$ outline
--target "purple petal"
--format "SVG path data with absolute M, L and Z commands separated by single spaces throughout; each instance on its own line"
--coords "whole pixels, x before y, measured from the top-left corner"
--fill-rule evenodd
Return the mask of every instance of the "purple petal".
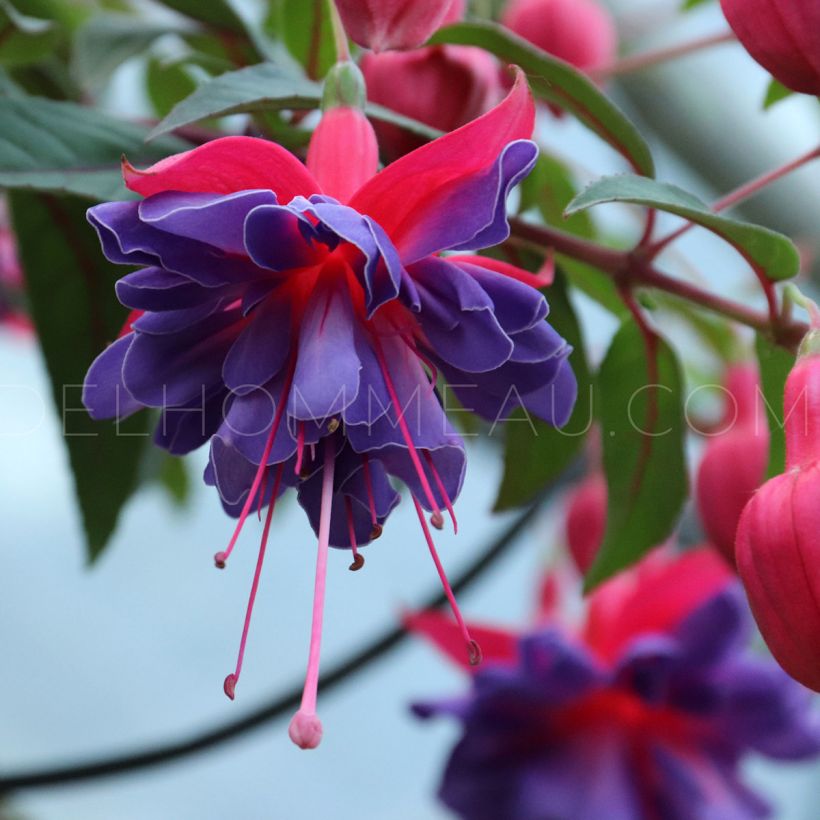
M 177 310 L 197 306 L 223 296 L 222 291 L 202 287 L 187 277 L 156 267 L 148 267 L 126 275 L 116 282 L 115 286 L 118 299 L 123 305 L 135 309 L 153 311 Z
M 227 392 L 219 388 L 213 395 L 204 398 L 200 397 L 182 407 L 168 407 L 163 410 L 154 435 L 154 443 L 175 455 L 184 455 L 204 445 L 221 425 L 229 400 Z
M 250 258 L 261 267 L 278 272 L 309 266 L 319 261 L 319 251 L 311 239 L 312 228 L 308 220 L 287 207 L 271 205 L 262 205 L 250 212 L 245 222 L 245 245 Z
M 123 419 L 142 409 L 144 405 L 136 400 L 126 388 L 123 379 L 123 366 L 126 355 L 134 339 L 134 334 L 129 334 L 117 340 L 98 355 L 89 369 L 84 381 L 82 400 L 91 417 L 96 420 L 116 418 Z

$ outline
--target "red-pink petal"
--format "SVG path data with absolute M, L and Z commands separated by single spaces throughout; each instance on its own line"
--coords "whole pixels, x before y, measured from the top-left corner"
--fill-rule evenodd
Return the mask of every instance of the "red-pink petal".
M 123 175 L 128 188 L 144 196 L 170 191 L 228 194 L 251 189 L 271 189 L 283 204 L 287 204 L 294 196 L 320 193 L 319 185 L 304 165 L 292 154 L 274 142 L 252 137 L 232 136 L 217 139 L 189 151 L 170 156 L 144 170 L 138 170 L 123 160 Z
M 362 112 L 357 109 L 348 107 L 331 108 L 323 116 L 311 139 L 307 157 L 307 166 L 324 193 L 334 197 L 343 203 L 347 203 L 355 192 L 366 182 L 375 175 L 378 169 L 378 146 L 373 128 Z
M 535 110 L 525 75 L 516 68 L 516 81 L 508 96 L 492 110 L 464 126 L 410 153 L 388 166 L 363 186 L 353 197 L 350 205 L 360 212 L 369 215 L 382 226 L 400 250 L 402 234 L 412 227 L 414 214 L 425 209 L 434 209 L 450 195 L 455 188 L 474 175 L 484 172 L 493 165 L 506 145 L 515 140 L 530 138 L 533 133 Z
M 468 671 L 473 672 L 482 667 L 470 665 L 468 653 L 461 630 L 449 615 L 433 610 L 404 614 L 403 623 L 407 629 L 424 637 L 437 647 L 443 654 Z M 491 627 L 468 624 L 470 635 L 480 646 L 484 663 L 513 663 L 517 657 L 517 646 L 518 638 L 515 633 Z
M 551 283 L 547 277 L 542 276 L 541 272 L 534 274 L 524 269 L 503 261 L 479 255 L 459 255 L 449 257 L 453 262 L 466 262 L 490 270 L 521 282 L 537 289 L 545 287 Z
M 692 550 L 677 556 L 669 549 L 664 548 L 651 555 L 635 568 L 616 577 L 599 588 L 590 598 L 587 620 L 584 633 L 586 643 L 605 661 L 613 661 L 632 639 L 643 634 L 668 632 L 676 627 L 691 613 L 733 579 L 734 575 L 723 558 L 711 546 Z

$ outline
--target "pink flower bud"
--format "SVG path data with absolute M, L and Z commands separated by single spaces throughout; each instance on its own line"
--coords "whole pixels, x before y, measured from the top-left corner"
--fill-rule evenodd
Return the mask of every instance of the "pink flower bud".
M 367 84 L 369 100 L 443 131 L 451 131 L 476 118 L 491 108 L 500 97 L 501 87 L 495 62 L 485 51 L 476 48 L 456 46 L 430 47 L 406 53 L 367 54 L 360 65 Z M 424 140 L 395 126 L 377 121 L 375 126 L 380 145 L 386 157 L 392 160 L 420 146 Z
M 583 70 L 599 67 L 613 61 L 617 52 L 617 32 L 609 12 L 595 0 L 512 0 L 507 5 L 502 16 L 503 25 L 543 50 Z
M 820 536 L 820 462 L 815 462 L 811 466 L 790 471 L 767 481 L 745 508 L 738 529 L 736 547 L 737 567 L 747 592 L 753 613 L 763 636 L 775 658 L 792 677 L 814 690 L 820 691 Z
M 460 19 L 464 12 L 465 0 L 366 0 L 336 0 L 336 4 L 348 35 L 358 44 L 378 52 L 395 49 L 413 49 L 424 43 L 436 29 L 443 25 Z
M 727 398 L 725 411 L 717 433 L 709 441 L 699 468 L 696 485 L 697 504 L 704 527 L 711 543 L 734 565 L 735 536 L 742 511 L 754 492 L 764 480 L 769 452 L 769 433 L 760 398 L 758 376 L 755 368 L 747 366 L 736 366 L 729 369 L 725 384 Z
M 587 477 L 574 491 L 569 501 L 566 522 L 566 538 L 573 559 L 580 572 L 585 575 L 593 563 L 604 537 L 607 512 L 607 487 L 605 477 L 600 473 L 596 472 Z
M 795 91 L 820 96 L 820 4 L 815 0 L 720 0 L 723 12 L 737 37 L 752 57 L 774 76 L 782 84 Z
M 813 352 L 798 361 L 787 381 L 784 401 L 787 450 L 787 472 L 768 481 L 754 496 L 744 509 L 737 532 L 736 553 L 738 570 L 746 588 L 752 609 L 763 636 L 776 659 L 790 675 L 808 687 L 820 692 L 820 502 L 820 356 Z

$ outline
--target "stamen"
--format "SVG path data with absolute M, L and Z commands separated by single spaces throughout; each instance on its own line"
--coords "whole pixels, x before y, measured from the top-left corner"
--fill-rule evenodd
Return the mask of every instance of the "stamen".
M 327 430 L 329 434 L 335 433 L 339 428 L 341 423 L 338 418 L 333 418 L 328 422 L 327 426 Z
M 286 404 L 285 400 L 288 394 L 292 380 L 296 362 L 292 361 L 289 368 L 271 428 L 262 456 L 260 463 L 233 534 L 226 549 L 215 554 L 214 559 L 217 568 L 224 569 L 227 561 L 234 548 L 251 508 L 254 499 L 259 490 L 262 478 L 267 469 L 267 463 L 281 420 Z
M 405 343 L 410 349 L 428 369 L 430 372 L 430 389 L 432 393 L 436 388 L 438 380 L 438 370 L 434 363 L 419 349 L 412 338 L 405 333 L 400 334 Z
M 264 500 L 267 494 L 268 485 L 270 480 L 270 471 L 269 467 L 266 471 L 264 481 L 259 496 L 257 511 L 258 520 L 261 520 L 261 511 L 264 505 Z
M 368 498 L 368 502 L 371 518 L 371 522 L 374 528 L 378 526 L 378 518 L 375 505 L 375 500 L 372 485 L 368 456 L 365 453 L 362 457 L 363 469 L 363 474 Z
M 437 487 L 452 521 L 454 534 L 458 533 L 458 526 L 456 517 L 453 506 L 442 480 L 433 460 L 431 453 L 425 449 L 423 453 L 428 466 L 433 476 Z M 437 521 L 441 519 L 441 525 L 433 524 L 438 529 L 442 529 L 443 525 L 443 516 L 439 513 Z
M 420 524 L 443 587 L 446 596 L 456 621 L 464 639 L 470 664 L 474 666 L 481 662 L 482 656 L 479 645 L 471 636 L 457 604 L 455 597 L 437 552 L 422 508 L 415 496 L 412 496 L 413 501 Z
M 319 745 L 322 735 L 322 725 L 316 713 L 323 612 L 326 586 L 326 575 L 329 544 L 335 460 L 335 450 L 331 441 L 325 440 L 323 475 L 313 609 L 308 665 L 300 708 L 292 719 L 288 729 L 291 740 L 299 747 L 305 749 L 315 748 Z
M 353 556 L 353 561 L 349 568 L 352 571 L 358 571 L 364 566 L 365 562 L 364 557 L 360 555 L 356 539 L 354 523 L 350 498 L 348 496 L 344 496 L 345 507 L 350 544 Z
M 420 460 L 409 430 L 394 386 L 388 370 L 381 344 L 377 335 L 373 332 L 374 348 L 391 401 L 396 409 L 396 413 L 399 426 L 408 449 L 409 454 L 428 502 L 434 513 L 441 513 L 440 509 L 436 501 Z
M 300 475 L 302 467 L 305 443 L 305 429 L 304 422 L 299 422 L 297 432 L 297 456 L 294 470 L 296 475 Z
M 434 513 L 430 515 L 430 524 L 439 531 L 443 530 L 444 526 L 444 516 L 440 513 Z
M 239 681 L 252 614 L 258 587 L 276 501 L 284 467 L 284 463 L 280 463 L 277 468 L 273 491 L 268 509 L 260 545 L 259 553 L 248 602 L 240 643 L 235 671 L 226 677 L 223 686 L 226 695 L 233 701 L 235 695 L 235 688 Z

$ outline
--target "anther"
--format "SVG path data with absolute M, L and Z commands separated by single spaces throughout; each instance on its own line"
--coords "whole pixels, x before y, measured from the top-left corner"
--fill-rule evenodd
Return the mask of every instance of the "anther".
M 365 559 L 360 553 L 356 553 L 352 562 L 349 567 L 349 571 L 357 571 L 363 568 L 365 564 Z
M 225 551 L 218 551 L 214 556 L 214 561 L 216 568 L 220 569 L 224 569 L 226 566 L 227 555 Z
M 235 673 L 231 673 L 224 679 L 223 690 L 228 698 L 233 701 L 235 698 L 235 689 L 237 680 Z
M 478 643 L 474 640 L 470 640 L 467 647 L 468 651 L 469 662 L 471 666 L 478 666 L 482 661 L 483 657 L 481 649 Z
M 382 536 L 383 528 L 381 524 L 378 523 L 374 524 L 370 534 L 370 540 L 375 540 Z
M 333 418 L 328 422 L 327 426 L 327 430 L 330 434 L 334 433 L 338 430 L 340 426 L 340 422 L 338 418 Z
M 443 530 L 444 526 L 444 519 L 443 514 L 439 511 L 438 511 L 431 514 L 430 519 L 430 523 L 435 529 L 439 530 Z

